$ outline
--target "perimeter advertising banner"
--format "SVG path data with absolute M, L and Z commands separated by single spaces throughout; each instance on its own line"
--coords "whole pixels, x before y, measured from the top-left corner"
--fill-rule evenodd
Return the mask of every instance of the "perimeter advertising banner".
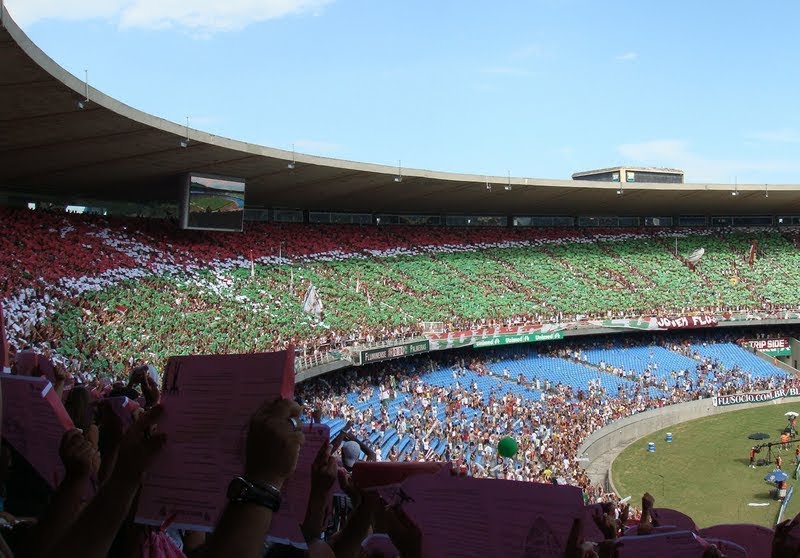
M 686 315 L 688 316 L 670 317 L 644 317 L 628 319 L 591 320 L 590 322 L 593 326 L 608 328 L 619 328 L 654 331 L 657 330 L 670 330 L 685 329 L 707 327 L 716 327 L 719 323 L 719 319 L 715 316 L 698 316 Z
M 501 327 L 490 329 L 483 329 L 459 331 L 437 334 L 426 334 L 430 343 L 430 350 L 442 350 L 470 346 L 481 347 L 519 343 L 523 343 L 563 338 L 563 331 L 571 324 L 539 324 L 539 325 L 508 327 Z M 561 336 L 555 336 L 549 339 L 542 337 L 546 334 L 553 334 L 559 332 Z M 529 336 L 529 340 L 510 340 L 507 338 L 515 338 Z M 541 338 L 534 339 L 535 335 Z M 495 338 L 500 340 L 495 342 Z
M 800 388 L 781 388 L 767 391 L 718 396 L 714 397 L 714 406 L 723 406 L 747 403 L 756 403 L 774 400 L 786 397 L 795 397 L 800 396 Z
M 428 340 L 414 342 L 385 347 L 360 351 L 354 364 L 364 364 L 397 358 L 405 357 L 427 352 L 429 352 L 431 348 Z
M 761 351 L 770 356 L 791 356 L 790 340 L 787 338 L 781 338 L 779 339 L 750 339 L 739 341 L 742 347 Z
M 564 338 L 564 331 L 556 331 L 545 333 L 535 333 L 520 335 L 499 335 L 487 340 L 480 341 L 473 344 L 474 348 L 497 346 L 515 344 L 538 342 L 544 341 L 559 340 Z

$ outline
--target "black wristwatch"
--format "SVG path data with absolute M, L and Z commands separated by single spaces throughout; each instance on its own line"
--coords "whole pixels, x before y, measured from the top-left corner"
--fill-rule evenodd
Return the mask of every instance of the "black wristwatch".
M 270 509 L 274 513 L 278 511 L 282 502 L 280 491 L 270 484 L 255 481 L 251 481 L 243 477 L 237 477 L 232 480 L 228 486 L 227 495 L 229 500 L 236 503 L 250 503 L 260 505 Z

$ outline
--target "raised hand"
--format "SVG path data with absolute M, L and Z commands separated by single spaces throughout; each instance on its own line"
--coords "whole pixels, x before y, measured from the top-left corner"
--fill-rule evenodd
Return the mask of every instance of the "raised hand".
M 130 374 L 129 379 L 129 386 L 142 385 L 145 381 L 146 376 L 148 376 L 148 367 L 145 365 L 140 365 L 133 369 Z
M 73 429 L 65 433 L 62 438 L 59 450 L 59 454 L 65 467 L 67 477 L 75 479 L 87 479 L 93 474 L 97 474 L 100 467 L 100 453 L 98 449 L 98 430 L 95 425 L 91 425 L 86 433 L 79 429 Z
M 281 487 L 286 479 L 294 472 L 304 438 L 299 420 L 301 408 L 297 403 L 291 400 L 279 399 L 261 406 L 251 418 L 247 437 L 245 474 L 248 479 L 267 483 L 277 488 Z
M 163 406 L 158 405 L 142 414 L 139 418 L 122 437 L 120 441 L 116 466 L 112 474 L 116 479 L 139 483 L 143 474 L 166 443 L 166 434 L 156 432 L 158 419 L 163 415 L 164 410 Z
M 594 522 L 603 535 L 605 539 L 614 539 L 617 535 L 617 523 L 614 517 L 598 509 L 596 509 L 592 516 Z
M 333 485 L 337 477 L 338 466 L 336 460 L 332 455 L 332 450 L 330 442 L 326 441 L 321 447 L 312 465 L 311 476 L 311 489 L 312 493 L 326 494 Z
M 145 406 L 149 408 L 159 403 L 160 399 L 160 391 L 156 382 L 149 373 L 146 373 L 141 384 L 142 391 L 145 398 Z

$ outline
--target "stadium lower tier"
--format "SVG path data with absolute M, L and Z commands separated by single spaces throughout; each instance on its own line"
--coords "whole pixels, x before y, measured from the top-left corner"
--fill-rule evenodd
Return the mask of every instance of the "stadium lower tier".
M 297 389 L 309 408 L 319 408 L 334 436 L 351 421 L 355 433 L 375 451 L 378 459 L 397 461 L 452 460 L 474 476 L 545 482 L 554 480 L 583 487 L 599 497 L 603 487 L 591 487 L 576 454 L 579 446 L 591 432 L 623 417 L 657 407 L 715 395 L 800 386 L 799 380 L 730 342 L 692 344 L 685 342 L 636 347 L 553 344 L 543 352 L 510 348 L 393 362 L 332 374 L 301 384 Z M 497 455 L 499 440 L 511 436 L 518 442 L 519 452 L 511 459 Z

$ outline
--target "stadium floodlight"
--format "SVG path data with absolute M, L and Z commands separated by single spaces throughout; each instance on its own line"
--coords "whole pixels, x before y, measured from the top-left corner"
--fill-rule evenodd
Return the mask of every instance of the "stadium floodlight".
M 767 198 L 769 197 L 768 186 L 769 185 L 765 184 L 764 197 Z
M 295 144 L 292 144 L 292 161 L 287 164 L 287 168 L 290 170 L 294 170 L 296 166 Z
M 189 131 L 189 116 L 186 116 L 185 137 L 181 140 L 179 144 L 181 148 L 188 148 L 189 144 L 190 144 Z
M 88 105 L 90 101 L 89 100 L 88 72 L 88 69 L 85 69 L 85 82 L 84 99 L 78 101 L 77 104 L 78 108 L 81 110 L 85 109 Z
M 398 173 L 394 178 L 394 182 L 399 183 L 403 181 L 402 169 L 401 160 L 398 160 Z
M 508 172 L 508 180 L 507 185 L 503 188 L 507 191 L 511 191 L 512 189 L 511 178 L 510 174 L 510 170 L 506 172 Z
M 624 191 L 622 188 L 620 188 L 616 190 L 616 194 L 619 195 L 623 195 Z

